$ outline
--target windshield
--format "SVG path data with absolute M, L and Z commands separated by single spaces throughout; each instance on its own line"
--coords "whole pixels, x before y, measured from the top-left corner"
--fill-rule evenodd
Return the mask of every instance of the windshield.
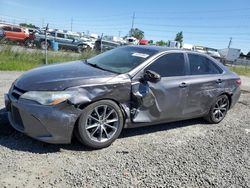
M 153 50 L 135 47 L 124 47 L 120 48 L 117 48 L 106 52 L 89 59 L 88 58 L 88 63 L 100 68 L 113 72 L 120 73 L 124 73 L 128 72 L 139 65 L 151 56 L 155 54 L 156 54 L 157 51 Z

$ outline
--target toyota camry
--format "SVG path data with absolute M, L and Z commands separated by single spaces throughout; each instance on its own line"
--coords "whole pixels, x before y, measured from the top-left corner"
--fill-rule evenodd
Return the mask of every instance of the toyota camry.
M 9 91 L 5 96 L 5 103 L 11 125 L 17 130 L 35 139 L 50 143 L 70 143 L 73 135 L 77 137 L 81 143 L 89 147 L 98 149 L 108 146 L 118 137 L 123 129 L 189 119 L 203 117 L 210 123 L 218 123 L 224 119 L 228 110 L 232 108 L 240 97 L 240 78 L 216 60 L 207 55 L 195 52 L 152 46 L 128 46 L 117 48 L 98 55 L 89 59 L 50 65 L 34 69 L 25 73 L 13 83 Z

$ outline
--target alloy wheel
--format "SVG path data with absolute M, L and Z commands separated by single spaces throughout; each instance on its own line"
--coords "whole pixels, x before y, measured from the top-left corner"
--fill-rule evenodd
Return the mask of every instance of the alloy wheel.
M 86 123 L 85 128 L 88 135 L 91 140 L 97 142 L 105 142 L 111 139 L 115 134 L 118 129 L 119 123 L 118 113 L 116 111 L 112 106 L 106 105 L 100 105 L 96 107 L 89 113 Z
M 225 116 L 227 112 L 229 103 L 228 98 L 226 96 L 222 96 L 224 97 L 219 98 L 215 104 L 215 105 L 212 111 L 212 115 L 214 120 L 218 122 L 222 120 Z

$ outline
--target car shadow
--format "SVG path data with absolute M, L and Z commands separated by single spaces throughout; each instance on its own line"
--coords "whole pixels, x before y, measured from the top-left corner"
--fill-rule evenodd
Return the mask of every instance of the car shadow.
M 0 145 L 9 149 L 14 150 L 41 154 L 46 153 L 51 153 L 60 152 L 61 150 L 84 151 L 93 151 L 86 147 L 81 144 L 73 137 L 71 144 L 49 144 L 38 141 L 29 137 L 24 134 L 20 133 L 13 128 L 11 126 L 8 120 L 7 115 L 5 108 L 0 109 Z M 128 129 L 124 129 L 118 139 L 122 139 L 127 137 L 131 137 L 141 135 L 162 131 L 165 131 L 177 128 L 199 124 L 208 124 L 203 119 L 200 118 L 196 119 L 161 124 L 143 127 Z

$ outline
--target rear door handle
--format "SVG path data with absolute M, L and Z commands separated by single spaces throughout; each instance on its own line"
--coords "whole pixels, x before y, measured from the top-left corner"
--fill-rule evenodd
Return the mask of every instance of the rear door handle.
M 222 83 L 222 79 L 217 79 L 216 82 L 217 83 L 219 84 Z
M 184 88 L 188 86 L 187 85 L 185 82 L 182 82 L 179 86 L 180 88 Z

